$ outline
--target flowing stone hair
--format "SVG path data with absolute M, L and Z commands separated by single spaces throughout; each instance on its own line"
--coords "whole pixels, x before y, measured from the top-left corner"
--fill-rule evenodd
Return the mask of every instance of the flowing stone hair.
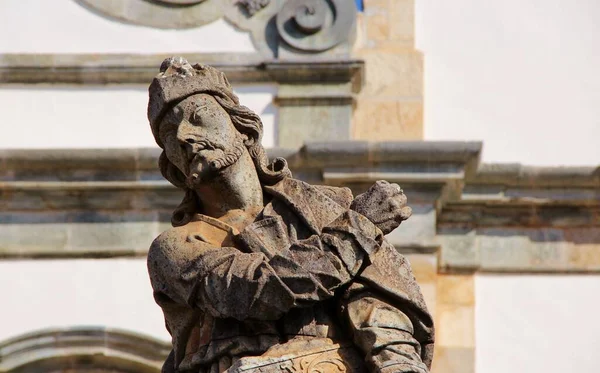
M 234 126 L 239 133 L 245 136 L 244 143 L 254 164 L 260 182 L 264 185 L 273 185 L 287 177 L 291 177 L 291 172 L 284 158 L 276 158 L 273 162 L 269 162 L 266 152 L 261 143 L 263 128 L 262 122 L 259 116 L 246 107 L 238 104 L 223 96 L 216 94 L 211 94 L 229 115 Z M 185 175 L 173 164 L 169 160 L 163 150 L 159 158 L 159 167 L 162 174 L 173 185 L 185 191 L 185 195 L 182 201 L 172 214 L 171 223 L 175 227 L 184 225 L 191 221 L 194 215 L 201 212 L 201 205 L 195 192 L 187 186 Z

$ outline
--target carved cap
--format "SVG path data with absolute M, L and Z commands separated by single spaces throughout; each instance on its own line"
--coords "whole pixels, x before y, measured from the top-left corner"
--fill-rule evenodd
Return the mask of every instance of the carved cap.
M 158 137 L 158 130 L 163 117 L 168 110 L 182 100 L 195 94 L 202 93 L 217 95 L 237 105 L 239 101 L 224 73 L 210 66 L 197 64 L 191 65 L 182 57 L 171 57 L 164 60 L 160 67 L 160 71 L 153 80 L 149 88 L 148 118 L 151 126 L 152 132 L 158 145 L 164 147 Z

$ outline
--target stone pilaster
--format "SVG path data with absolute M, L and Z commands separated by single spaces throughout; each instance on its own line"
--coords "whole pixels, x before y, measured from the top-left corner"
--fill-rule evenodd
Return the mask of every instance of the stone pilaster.
M 355 45 L 353 57 L 365 60 L 367 83 L 357 97 L 356 108 L 353 118 L 353 138 L 377 141 L 402 140 L 423 140 L 423 55 L 414 48 L 414 0 L 364 0 L 365 11 L 359 16 L 358 27 L 358 39 Z

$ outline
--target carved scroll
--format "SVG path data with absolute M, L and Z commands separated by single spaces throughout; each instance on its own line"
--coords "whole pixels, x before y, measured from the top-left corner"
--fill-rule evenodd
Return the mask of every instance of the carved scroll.
M 355 23 L 356 11 L 354 7 L 354 3 L 347 0 L 288 0 L 277 15 L 277 29 L 282 39 L 289 45 L 297 49 L 304 51 L 321 52 L 332 48 L 344 41 L 347 40 Z

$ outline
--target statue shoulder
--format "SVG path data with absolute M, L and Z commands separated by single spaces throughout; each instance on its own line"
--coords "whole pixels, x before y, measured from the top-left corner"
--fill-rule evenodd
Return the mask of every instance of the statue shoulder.
M 181 265 L 209 250 L 226 246 L 230 246 L 233 239 L 233 232 L 231 228 L 215 219 L 197 216 L 198 218 L 183 226 L 175 227 L 169 229 L 160 234 L 153 242 L 150 247 L 148 255 L 148 266 L 150 270 L 157 267 L 163 267 L 166 265 Z

